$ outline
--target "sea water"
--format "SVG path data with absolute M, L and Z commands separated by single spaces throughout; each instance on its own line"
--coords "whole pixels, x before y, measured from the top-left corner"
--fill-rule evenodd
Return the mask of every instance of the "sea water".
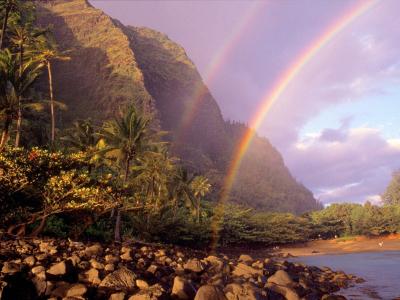
M 320 267 L 326 266 L 336 271 L 341 270 L 348 274 L 353 274 L 366 280 L 366 282 L 361 284 L 357 284 L 353 287 L 341 290 L 340 294 L 351 300 L 366 299 L 378 299 L 391 300 L 396 298 L 400 299 L 400 251 L 385 251 L 383 252 L 377 252 L 357 253 L 337 255 L 327 255 L 299 257 L 290 260 L 294 262 L 301 262 L 308 265 L 312 265 Z

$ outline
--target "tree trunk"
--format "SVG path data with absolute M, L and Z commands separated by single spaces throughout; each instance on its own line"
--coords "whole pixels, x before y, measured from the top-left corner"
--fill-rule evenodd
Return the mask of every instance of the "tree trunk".
M 197 222 L 199 225 L 200 221 L 200 199 L 197 199 L 197 210 L 196 208 Z
M 16 133 L 15 142 L 15 147 L 19 147 L 21 133 L 22 119 L 22 114 L 21 99 L 21 95 L 18 95 L 18 104 L 17 123 Z M 21 41 L 20 48 L 20 53 L 19 70 L 19 74 L 20 78 L 22 78 L 23 68 L 23 58 L 24 52 L 23 41 Z
M 117 210 L 117 214 L 115 226 L 115 234 L 114 239 L 116 243 L 120 243 L 121 241 L 120 227 L 121 219 L 121 212 L 119 207 Z
M 128 179 L 129 174 L 130 160 L 131 160 L 129 156 L 128 156 L 126 160 L 125 169 L 124 183 L 126 183 Z
M 30 235 L 32 237 L 37 237 L 43 230 L 46 224 L 46 223 L 48 216 L 46 215 L 47 216 L 43 216 L 40 223 L 38 227 L 34 229 Z
M 0 50 L 2 50 L 4 45 L 4 42 L 5 32 L 7 29 L 7 25 L 9 16 L 10 8 L 7 6 L 6 5 L 4 21 L 3 22 L 1 35 L 0 40 Z
M 1 152 L 4 148 L 8 140 L 9 136 L 9 127 L 11 126 L 12 120 L 12 116 L 9 114 L 7 114 L 4 122 L 2 134 L 0 144 L 0 150 Z
M 51 64 L 49 60 L 47 63 L 48 74 L 49 86 L 50 103 L 51 117 L 51 140 L 52 144 L 54 143 L 55 139 L 55 112 L 54 103 L 53 86 L 52 73 L 51 68 Z

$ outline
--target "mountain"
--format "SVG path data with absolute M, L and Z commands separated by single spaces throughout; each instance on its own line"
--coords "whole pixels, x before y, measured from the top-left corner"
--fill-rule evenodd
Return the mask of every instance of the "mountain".
M 54 87 L 56 98 L 66 103 L 69 109 L 58 117 L 63 127 L 67 126 L 76 118 L 90 118 L 100 122 L 112 116 L 121 106 L 132 102 L 144 112 L 152 115 L 160 128 L 169 132 L 173 151 L 181 160 L 184 165 L 194 171 L 205 173 L 213 183 L 216 198 L 231 157 L 234 146 L 247 128 L 243 124 L 224 121 L 219 106 L 204 83 L 198 71 L 181 46 L 172 41 L 164 34 L 148 28 L 125 26 L 94 7 L 87 0 L 37 0 L 38 23 L 43 26 L 50 26 L 61 50 L 68 50 L 72 61 L 55 63 Z M 255 140 L 244 158 L 232 192 L 232 201 L 249 205 L 261 209 L 299 213 L 318 208 L 318 204 L 310 191 L 296 181 L 285 166 L 282 157 L 266 138 L 256 136 Z

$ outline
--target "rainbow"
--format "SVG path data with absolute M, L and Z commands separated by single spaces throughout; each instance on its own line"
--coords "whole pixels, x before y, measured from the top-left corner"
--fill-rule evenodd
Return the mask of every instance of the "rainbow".
M 223 207 L 229 197 L 233 185 L 242 161 L 253 139 L 256 134 L 256 130 L 261 126 L 267 114 L 280 97 L 285 91 L 291 83 L 312 58 L 343 30 L 357 18 L 363 14 L 377 3 L 377 0 L 371 1 L 362 1 L 353 7 L 336 21 L 305 49 L 283 73 L 273 86 L 272 90 L 268 89 L 262 99 L 261 104 L 256 113 L 249 123 L 249 128 L 245 133 L 233 152 L 232 158 L 222 188 L 217 211 L 212 225 L 213 235 L 213 239 L 212 247 L 215 247 L 218 241 L 219 224 L 223 211 Z
M 217 52 L 212 58 L 203 75 L 203 80 L 205 84 L 200 84 L 196 87 L 188 104 L 182 117 L 179 127 L 175 143 L 179 142 L 183 135 L 185 130 L 190 127 L 193 120 L 200 105 L 204 95 L 208 93 L 208 90 L 206 85 L 211 83 L 219 72 L 219 71 L 229 58 L 232 50 L 233 50 L 247 30 L 256 19 L 256 15 L 261 11 L 266 2 L 262 1 L 253 1 L 252 5 L 246 11 L 244 15 L 226 38 Z

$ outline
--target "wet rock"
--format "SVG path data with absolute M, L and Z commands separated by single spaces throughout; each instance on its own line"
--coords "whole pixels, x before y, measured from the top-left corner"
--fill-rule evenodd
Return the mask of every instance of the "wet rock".
M 192 272 L 199 273 L 203 271 L 204 269 L 204 267 L 201 261 L 196 258 L 195 258 L 188 260 L 189 261 L 185 264 L 184 265 L 184 269 Z
M 186 300 L 187 299 L 193 299 L 196 293 L 195 289 L 191 283 L 183 277 L 177 276 L 174 279 L 171 295 L 178 299 Z
M 135 283 L 137 277 L 135 273 L 124 267 L 123 267 L 107 275 L 102 281 L 99 286 L 101 287 L 105 287 L 110 288 L 116 290 L 130 290 L 134 288 L 136 284 Z
M 223 292 L 219 287 L 211 285 L 204 285 L 199 288 L 199 289 L 196 294 L 195 299 L 196 300 L 227 300 Z

